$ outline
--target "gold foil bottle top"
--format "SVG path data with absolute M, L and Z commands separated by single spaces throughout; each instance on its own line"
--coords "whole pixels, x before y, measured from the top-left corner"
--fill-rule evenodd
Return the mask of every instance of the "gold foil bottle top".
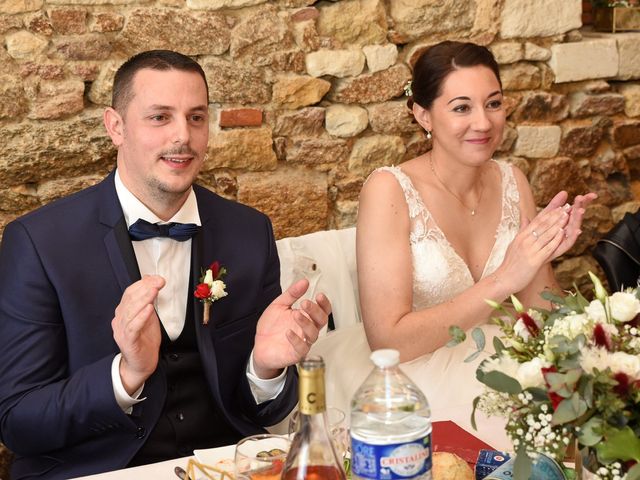
M 325 371 L 324 366 L 324 361 L 320 356 L 306 358 L 299 364 L 299 410 L 302 414 L 309 415 L 314 415 L 326 411 L 325 387 L 324 376 Z

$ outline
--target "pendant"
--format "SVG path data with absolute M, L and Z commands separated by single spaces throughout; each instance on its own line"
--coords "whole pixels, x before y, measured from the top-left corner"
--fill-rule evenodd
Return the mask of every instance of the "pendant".
M 475 216 L 476 213 L 474 208 L 472 211 L 471 209 L 471 216 Z

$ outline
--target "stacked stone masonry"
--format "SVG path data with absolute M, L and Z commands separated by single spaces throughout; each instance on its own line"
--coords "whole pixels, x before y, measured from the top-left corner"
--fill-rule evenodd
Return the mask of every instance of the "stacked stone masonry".
M 423 49 L 442 39 L 469 40 L 489 46 L 501 65 L 508 117 L 504 140 L 495 156 L 516 163 L 530 178 L 537 204 L 542 207 L 560 188 L 575 194 L 591 190 L 600 195 L 596 205 L 587 212 L 582 239 L 555 267 L 562 284 L 567 287 L 575 280 L 584 282 L 586 271 L 596 267 L 589 253 L 596 240 L 628 211 L 635 211 L 640 205 L 640 33 L 596 34 L 581 26 L 581 0 L 443 0 L 342 0 L 338 2 L 303 0 L 0 0 L 0 33 L 2 37 L 0 85 L 0 230 L 14 217 L 98 181 L 114 166 L 115 152 L 102 126 L 101 112 L 110 102 L 110 88 L 116 68 L 130 55 L 148 48 L 171 48 L 195 57 L 202 63 L 210 83 L 211 139 L 200 181 L 225 196 L 251 205 L 271 215 L 277 237 L 298 235 L 322 229 L 350 227 L 355 223 L 359 190 L 373 168 L 398 163 L 423 153 L 431 146 L 407 112 L 402 89 L 411 75 L 410 66 Z

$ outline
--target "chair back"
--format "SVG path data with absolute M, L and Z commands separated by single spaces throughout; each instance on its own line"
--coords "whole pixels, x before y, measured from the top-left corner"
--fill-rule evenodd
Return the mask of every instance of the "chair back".
M 336 329 L 357 323 L 361 321 L 358 291 L 355 246 L 355 227 L 345 229 L 321 231 L 300 236 L 281 239 L 276 242 L 281 265 L 281 284 L 283 291 L 294 282 L 304 277 L 310 281 L 309 289 L 303 298 L 313 299 L 317 293 L 324 293 L 330 299 L 333 309 L 333 320 Z
M 617 224 L 602 238 L 598 241 L 593 251 L 593 255 L 604 271 L 611 291 L 618 291 L 625 287 L 637 287 L 640 274 L 640 210 L 634 213 L 626 213 L 621 221 Z

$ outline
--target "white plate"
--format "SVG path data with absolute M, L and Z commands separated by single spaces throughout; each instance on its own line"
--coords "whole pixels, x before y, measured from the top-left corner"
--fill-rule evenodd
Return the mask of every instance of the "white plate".
M 212 466 L 217 466 L 218 463 L 223 460 L 228 460 L 231 467 L 231 472 L 233 469 L 233 462 L 235 449 L 235 445 L 230 445 L 228 446 L 206 449 L 194 450 L 194 455 L 198 461 L 198 462 Z

